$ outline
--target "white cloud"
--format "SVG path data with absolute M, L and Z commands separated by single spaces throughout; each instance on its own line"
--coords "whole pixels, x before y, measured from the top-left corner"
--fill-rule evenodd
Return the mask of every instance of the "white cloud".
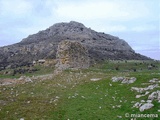
M 9 15 L 13 16 L 16 15 L 17 17 L 23 15 L 23 16 L 30 13 L 32 9 L 32 5 L 30 4 L 31 3 L 24 0 L 3 0 L 1 1 L 0 2 L 1 6 L 0 10 L 1 9 L 0 13 L 2 16 L 5 15 Z
M 99 30 L 99 31 L 108 33 L 115 32 L 123 32 L 127 31 L 127 27 L 123 25 L 111 25 L 113 26 L 109 25 L 105 25 L 107 26 L 98 26 L 93 29 Z
M 157 26 L 150 25 L 147 25 L 143 26 L 136 26 L 131 29 L 131 31 L 139 32 L 150 31 L 158 29 L 157 28 Z
M 70 19 L 87 20 L 102 19 L 106 19 L 107 21 L 116 20 L 116 21 L 121 20 L 127 20 L 139 18 L 146 17 L 149 13 L 146 4 L 139 1 L 134 1 L 134 2 L 126 0 L 120 1 L 117 0 L 113 1 L 108 1 L 103 0 L 99 1 L 88 1 L 84 3 L 85 2 L 69 2 L 64 4 L 58 3 L 57 4 L 58 7 L 56 12 L 60 16 L 58 17 L 62 17 Z

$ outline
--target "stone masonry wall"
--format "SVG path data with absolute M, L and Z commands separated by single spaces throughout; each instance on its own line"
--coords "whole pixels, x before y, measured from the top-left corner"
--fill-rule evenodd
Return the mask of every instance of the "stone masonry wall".
M 88 68 L 89 66 L 89 60 L 90 62 L 88 55 L 89 57 L 88 52 L 88 50 L 80 43 L 76 41 L 65 40 L 59 43 L 57 52 L 56 56 L 57 62 L 56 66 L 56 70 L 60 71 L 70 68 L 77 68 L 75 69 L 84 68 Z

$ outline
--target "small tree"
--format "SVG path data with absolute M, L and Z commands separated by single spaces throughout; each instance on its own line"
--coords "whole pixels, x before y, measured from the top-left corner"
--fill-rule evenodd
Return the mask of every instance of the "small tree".
M 119 70 L 119 66 L 116 66 L 115 69 L 116 70 L 118 71 Z

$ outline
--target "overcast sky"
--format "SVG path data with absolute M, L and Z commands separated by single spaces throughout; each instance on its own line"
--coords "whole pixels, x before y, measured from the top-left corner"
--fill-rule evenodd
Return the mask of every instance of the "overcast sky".
M 122 39 L 128 42 L 135 51 L 144 55 L 160 60 L 160 1 L 158 0 L 0 0 L 0 46 L 8 45 L 19 42 L 24 38 L 31 34 L 36 34 L 39 30 L 43 30 L 56 23 L 60 22 L 64 22 L 75 21 L 83 23 L 86 27 L 90 27 L 90 28 L 99 32 L 103 32 L 117 36 Z

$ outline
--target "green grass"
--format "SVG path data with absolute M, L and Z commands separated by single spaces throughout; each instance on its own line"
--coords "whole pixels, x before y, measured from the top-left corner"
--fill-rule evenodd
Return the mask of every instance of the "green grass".
M 76 120 L 120 120 L 118 119 L 126 120 L 130 120 L 131 118 L 124 117 L 126 113 L 133 114 L 158 114 L 160 118 L 160 113 L 156 110 L 160 110 L 160 103 L 154 100 L 154 108 L 141 112 L 136 108 L 131 108 L 134 104 L 133 101 L 138 102 L 143 99 L 143 100 L 147 100 L 146 96 L 138 99 L 134 97 L 139 93 L 130 90 L 132 86 L 137 87 L 145 87 L 147 86 L 140 83 L 147 83 L 150 79 L 155 78 L 160 79 L 160 63 L 153 62 L 158 66 L 158 69 L 147 70 L 147 65 L 139 64 L 139 63 L 143 61 L 138 61 L 118 62 L 119 61 L 111 62 L 110 61 L 105 63 L 96 65 L 88 69 L 80 70 L 66 70 L 61 74 L 56 76 L 51 80 L 39 81 L 41 80 L 34 81 L 33 83 L 29 83 L 18 85 L 0 86 L 0 119 L 5 120 L 18 120 L 23 117 L 26 120 Z M 119 82 L 115 83 L 111 82 L 111 78 L 114 76 L 121 76 L 136 77 L 137 81 L 132 84 L 125 84 L 121 85 Z M 38 66 L 40 70 L 36 75 L 52 73 L 52 68 L 45 68 Z M 158 120 L 158 118 L 137 118 L 137 120 Z M 90 81 L 91 78 L 103 78 L 99 81 Z M 129 69 L 135 66 L 139 71 L 134 72 L 134 71 Z M 114 66 L 119 65 L 119 71 L 115 70 Z M 118 118 L 118 116 L 122 116 L 122 118 Z M 151 63 L 149 60 L 147 63 Z M 142 67 L 142 70 L 138 69 Z M 138 65 L 135 65 L 136 62 Z M 154 89 L 158 90 L 159 88 Z M 117 106 L 121 105 L 121 107 Z M 112 84 L 112 86 L 109 85 Z

